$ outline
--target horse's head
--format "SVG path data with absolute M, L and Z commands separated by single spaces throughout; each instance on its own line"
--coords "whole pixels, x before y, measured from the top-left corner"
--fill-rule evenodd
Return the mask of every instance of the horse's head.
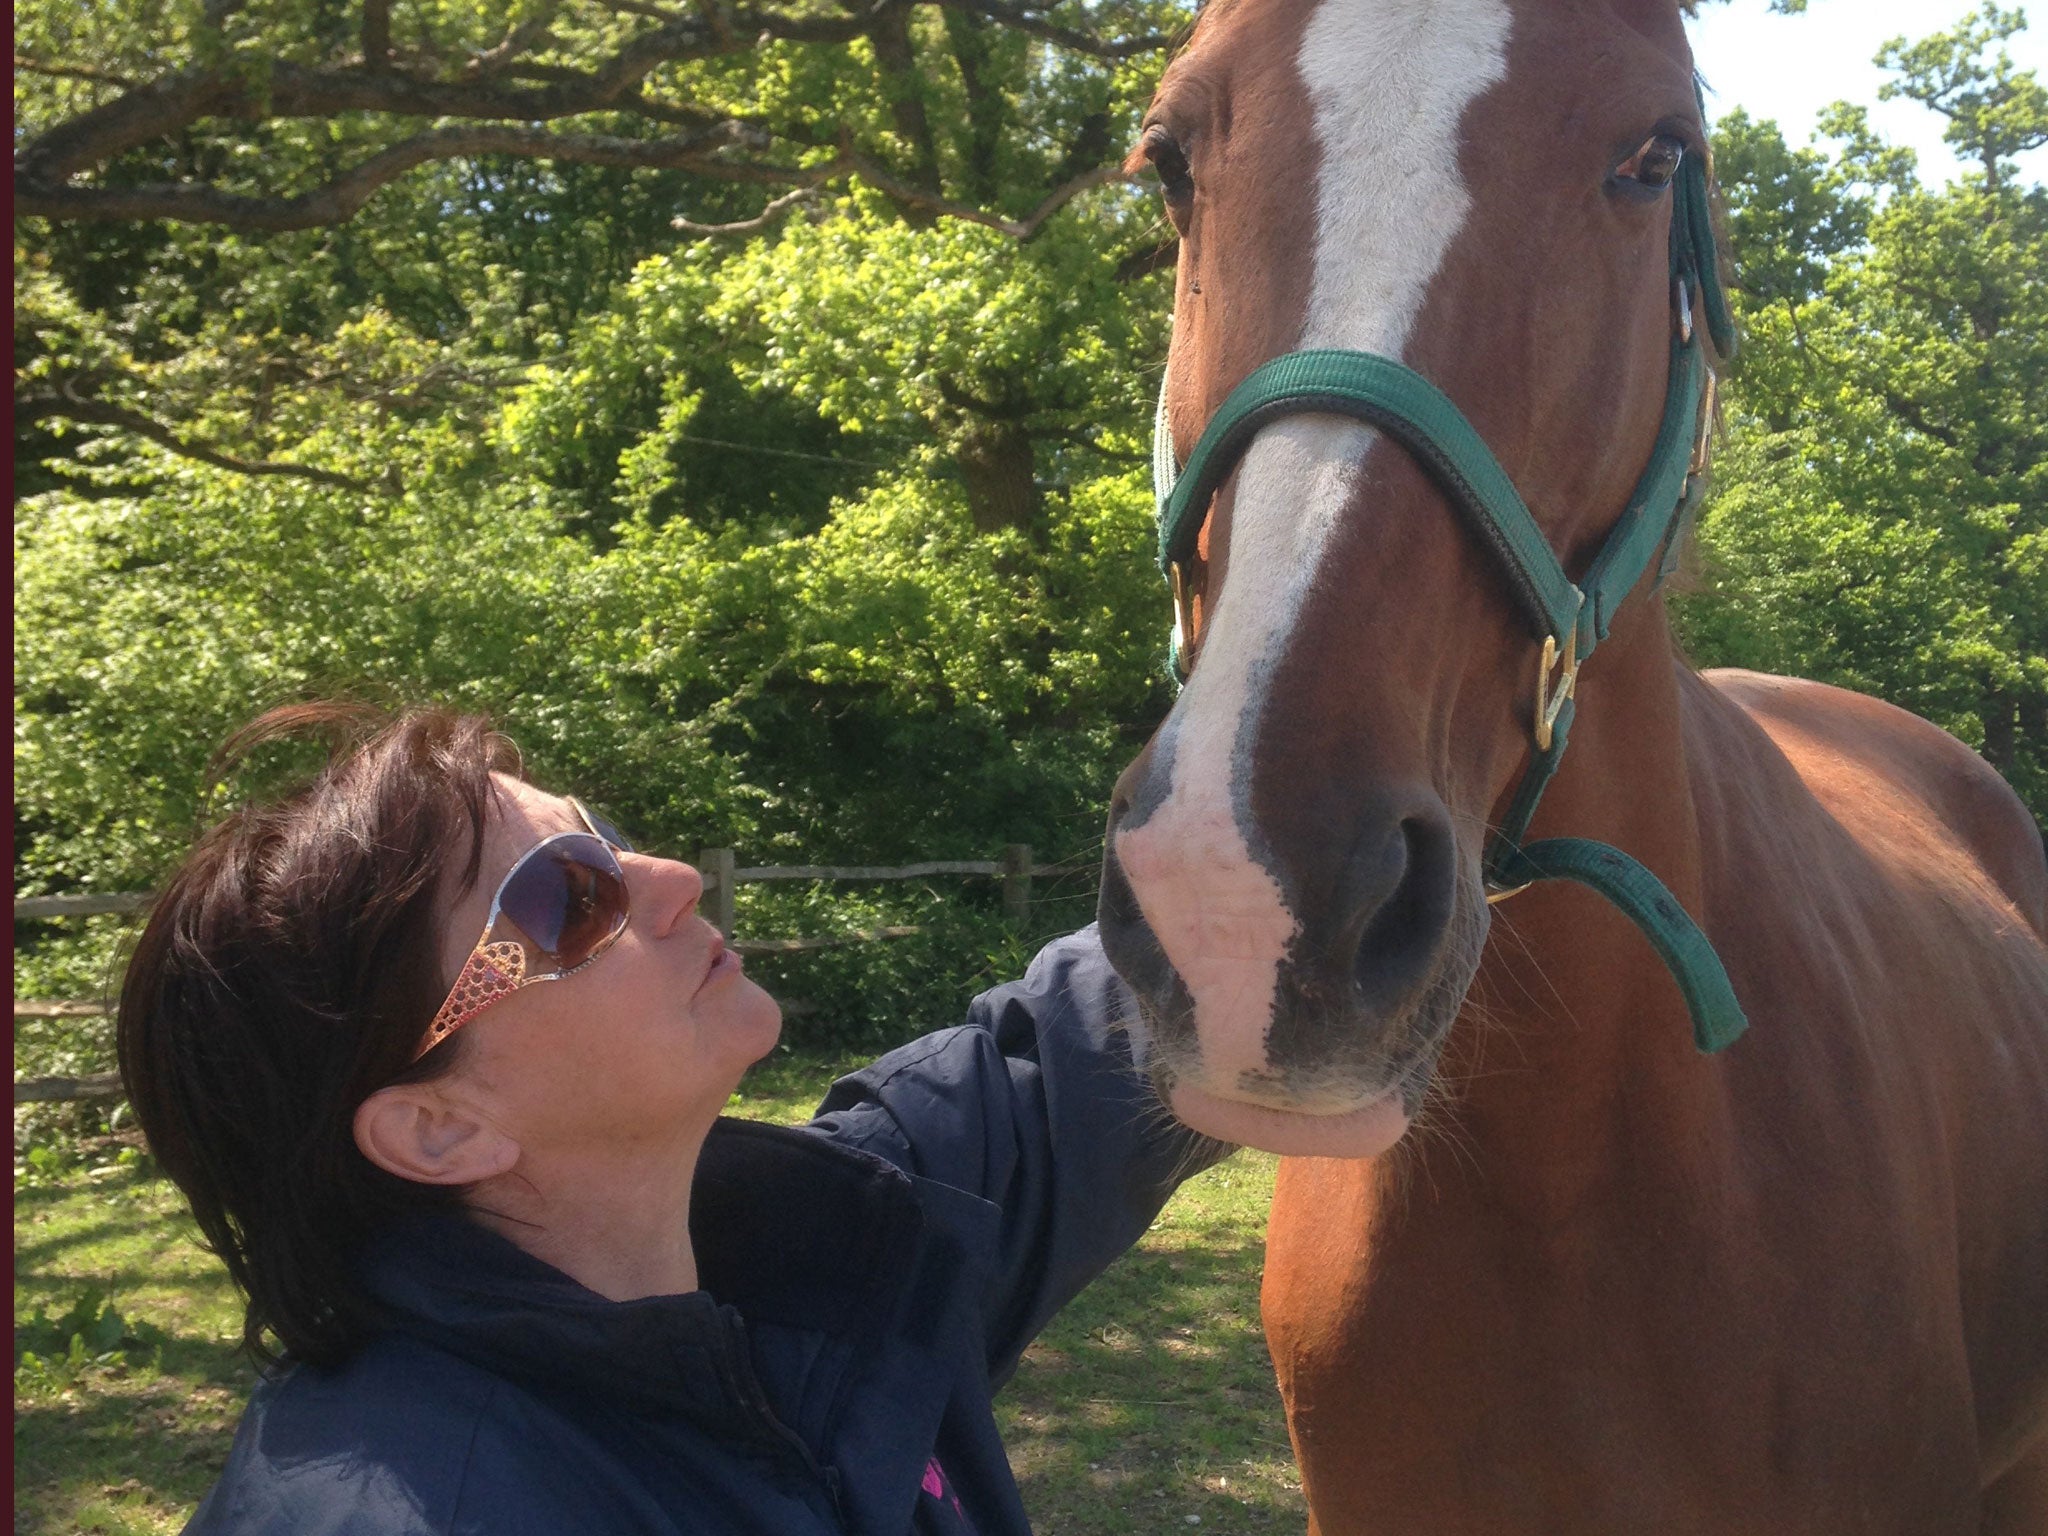
M 1498 553 L 1414 452 L 1362 422 L 1299 404 L 1259 428 L 1212 500 L 1178 577 L 1190 676 L 1173 712 L 1119 783 L 1111 814 L 1101 919 L 1108 952 L 1141 997 L 1147 1048 L 1176 1114 L 1213 1135 L 1290 1152 L 1370 1156 L 1404 1133 L 1477 967 L 1489 923 L 1481 854 L 1529 756 L 1539 652 Z M 1235 385 L 1268 360 L 1305 349 L 1343 349 L 1395 358 L 1443 390 L 1499 461 L 1565 572 L 1583 573 L 1621 516 L 1658 438 L 1673 364 L 1672 190 L 1681 158 L 1706 156 L 1689 52 L 1675 0 L 1214 0 L 1146 115 L 1139 153 L 1155 167 L 1181 240 L 1174 332 L 1162 406 L 1163 437 L 1184 459 Z

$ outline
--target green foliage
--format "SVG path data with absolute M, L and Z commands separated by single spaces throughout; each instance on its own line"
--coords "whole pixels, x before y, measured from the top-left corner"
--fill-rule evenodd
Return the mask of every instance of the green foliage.
M 1943 138 L 1963 157 L 1978 162 L 1986 189 L 1996 190 L 2009 178 L 2011 158 L 2048 143 L 2048 93 L 2033 72 L 2017 70 L 2004 43 L 2026 27 L 2024 11 L 2002 9 L 1992 0 L 1987 1 L 1955 28 L 1915 42 L 1895 38 L 1881 49 L 1877 62 L 1901 76 L 1880 89 L 1881 99 L 1902 97 L 1919 102 L 1949 119 Z
M 1896 88 L 1952 116 L 1950 139 L 1985 168 L 1940 191 L 1922 187 L 1877 145 L 1852 137 L 1837 156 L 1785 147 L 1774 126 L 1732 117 L 1722 169 L 1739 247 L 1743 349 L 1729 394 L 1728 431 L 1700 532 L 1709 586 L 1683 604 L 1684 632 L 1698 660 L 1808 675 L 1880 695 L 1933 719 L 1982 751 L 2041 816 L 2048 817 L 2048 192 L 2014 183 L 2008 157 L 2048 126 L 2031 74 L 1979 64 L 1974 55 L 2016 22 L 1989 10 L 1949 34 L 1885 52 L 1906 75 Z M 1855 133 L 1855 117 L 1838 112 L 1834 124 Z
M 1168 700 L 1158 665 L 1161 602 L 1148 570 L 1144 371 L 1164 345 L 1163 283 L 1123 275 L 1161 236 L 1150 202 L 1120 188 L 1084 192 L 1021 239 L 971 219 L 1024 220 L 1123 152 L 1185 4 L 1129 0 L 1031 22 L 917 6 L 851 23 L 801 12 L 765 14 L 766 39 L 666 49 L 628 91 L 544 125 L 623 147 L 607 165 L 542 151 L 428 159 L 337 222 L 276 234 L 242 223 L 22 221 L 17 259 L 17 437 L 29 461 L 16 523 L 17 884 L 23 891 L 146 888 L 209 817 L 275 778 L 274 767 L 212 783 L 216 744 L 266 705 L 330 693 L 450 701 L 496 713 L 542 782 L 590 794 L 655 847 L 736 846 L 744 863 L 986 858 L 1011 841 L 1088 862 L 1111 780 Z M 83 143 L 115 102 L 146 111 L 203 78 L 223 101 L 255 83 L 272 90 L 87 158 L 77 185 L 228 193 L 270 209 L 432 126 L 431 114 L 278 108 L 307 79 L 368 102 L 400 83 L 488 122 L 541 81 L 568 93 L 653 35 L 639 7 L 449 3 L 396 8 L 377 68 L 367 9 L 281 0 L 231 8 L 115 6 L 91 29 L 62 6 L 31 0 L 18 15 L 17 146 Z M 789 961 L 787 984 L 821 1005 L 798 1027 L 851 1039 L 873 1018 L 946 1018 L 1016 941 L 983 891 L 762 893 L 746 917 L 784 935 L 911 923 L 929 936 Z M 859 163 L 744 243 L 686 232 L 760 211 L 765 193 L 851 154 Z M 744 130 L 721 151 L 663 163 L 634 149 L 727 122 Z M 45 936 L 22 959 L 58 997 L 94 993 Z
M 1819 294 L 1833 261 L 1864 242 L 1872 203 L 1852 177 L 1816 149 L 1788 147 L 1772 123 L 1756 121 L 1738 107 L 1714 124 L 1716 174 L 1729 195 L 1728 224 L 1734 279 L 1751 313 L 1775 303 L 1807 303 Z
M 20 891 L 141 889 L 161 877 L 204 821 L 284 771 L 276 762 L 214 784 L 217 743 L 266 705 L 329 693 L 450 701 L 496 713 L 542 783 L 587 793 L 654 848 L 736 847 L 744 864 L 986 858 L 1013 841 L 1086 869 L 1113 779 L 1169 704 L 1143 459 L 1168 288 L 1141 272 L 1164 236 L 1150 199 L 1113 183 L 1076 195 L 1021 240 L 1017 222 L 1128 144 L 1161 58 L 1059 45 L 970 8 L 917 6 L 829 40 L 794 35 L 662 61 L 634 101 L 571 116 L 564 129 L 642 143 L 688 122 L 738 120 L 755 136 L 716 164 L 600 165 L 510 152 L 426 162 L 337 223 L 279 234 L 185 223 L 23 220 L 17 246 L 16 870 Z M 1789 148 L 1772 126 L 1731 113 L 1720 134 L 1747 342 L 1729 396 L 1719 491 L 1702 524 L 1710 583 L 1680 615 L 1698 656 L 1832 678 L 1916 707 L 1983 748 L 2041 810 L 2048 805 L 2043 496 L 2043 193 L 2016 183 L 2010 157 L 2042 132 L 2038 86 L 1998 51 L 2017 17 L 1989 8 L 1939 39 L 1888 48 L 1902 91 L 1946 115 L 1977 176 L 1935 192 L 1848 107 L 1827 118 L 1835 148 Z M 1021 933 L 1001 921 L 992 882 L 743 891 L 742 935 L 784 936 L 915 925 L 919 937 L 758 962 L 757 973 L 817 1010 L 792 1019 L 790 1038 L 866 1044 L 954 1017 L 967 994 L 1021 962 L 1030 938 L 1086 919 L 1090 883 L 1077 875 Z M 199 4 L 73 8 L 32 0 L 17 14 L 21 143 L 179 71 L 338 71 L 366 91 L 358 10 L 277 0 L 209 15 Z M 269 116 L 204 115 L 101 164 L 94 184 L 211 187 L 261 200 L 329 178 L 420 126 L 380 112 Z M 392 70 L 444 90 L 490 80 L 489 52 L 542 80 L 596 67 L 645 29 L 635 9 L 569 5 L 402 7 L 392 19 Z M 73 939 L 46 924 L 18 959 L 17 989 L 60 998 L 104 993 L 118 922 Z M 743 153 L 802 170 L 859 162 L 741 240 L 691 231 L 760 211 L 763 187 L 727 176 Z M 55 1020 L 26 1031 L 36 1071 L 104 1070 L 105 1028 Z M 1130 38 L 1175 31 L 1188 11 L 1175 0 L 1046 11 Z M 105 1138 L 99 1108 L 51 1105 L 29 1122 Z
M 485 483 L 446 434 L 418 429 L 389 435 L 386 449 L 421 467 L 396 505 L 295 481 L 263 482 L 171 460 L 149 494 L 33 497 L 17 522 L 17 813 L 24 889 L 136 889 L 160 879 L 195 828 L 240 790 L 212 786 L 207 766 L 220 740 L 265 703 L 333 692 L 447 700 L 495 712 L 520 743 L 536 779 L 589 794 L 650 845 L 689 855 L 704 846 L 737 846 L 758 863 L 990 856 L 1006 842 L 1029 841 L 1051 857 L 1092 850 L 1107 790 L 1146 714 L 1165 703 L 1154 662 L 1156 607 L 1146 568 L 1147 500 L 1132 477 L 1094 481 L 1049 502 L 1044 549 L 1018 535 L 976 536 L 948 483 L 888 480 L 865 500 L 834 505 L 819 531 L 760 543 L 684 520 L 623 522 L 610 549 L 561 534 L 530 492 Z M 826 1034 L 858 1029 L 854 1009 L 908 1022 L 952 1015 L 992 946 L 955 924 L 919 947 L 924 982 L 879 957 L 836 956 Z
M 38 1305 L 24 1317 L 17 1315 L 14 1339 L 14 1371 L 17 1393 L 69 1386 L 92 1369 L 120 1371 L 132 1366 L 153 1367 L 161 1362 L 162 1331 L 122 1316 L 111 1293 L 98 1287 L 87 1287 L 60 1313 L 52 1317 L 47 1305 Z
M 1084 443 L 1094 441 L 1078 424 L 1108 420 L 1124 427 L 1111 446 L 1135 456 L 1146 422 L 1133 416 L 1139 361 L 1164 347 L 1159 313 L 1132 303 L 1093 240 L 1031 242 L 1012 252 L 1004 235 L 957 221 L 916 229 L 890 218 L 876 198 L 851 199 L 832 219 L 798 224 L 774 244 L 758 243 L 727 269 L 717 314 L 739 334 L 746 371 L 760 384 L 805 401 L 850 431 L 945 432 L 967 429 L 978 418 L 1017 422 Z M 1127 208 L 1105 209 L 1102 225 L 1114 228 L 1113 215 Z

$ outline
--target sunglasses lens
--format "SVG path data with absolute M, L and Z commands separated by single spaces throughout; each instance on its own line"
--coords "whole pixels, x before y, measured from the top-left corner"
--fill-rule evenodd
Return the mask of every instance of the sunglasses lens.
M 509 880 L 500 896 L 500 913 L 560 970 L 573 970 L 591 958 L 623 929 L 627 914 L 626 888 L 620 868 L 610 849 L 594 837 L 560 837 L 533 851 Z

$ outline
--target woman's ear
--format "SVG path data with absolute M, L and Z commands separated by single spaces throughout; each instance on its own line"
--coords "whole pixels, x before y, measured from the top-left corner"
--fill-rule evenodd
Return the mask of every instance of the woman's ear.
M 410 1181 L 436 1185 L 473 1184 L 509 1171 L 520 1157 L 519 1145 L 472 1109 L 441 1094 L 433 1081 L 390 1086 L 374 1093 L 359 1106 L 352 1121 L 355 1142 L 365 1157 L 383 1170 Z

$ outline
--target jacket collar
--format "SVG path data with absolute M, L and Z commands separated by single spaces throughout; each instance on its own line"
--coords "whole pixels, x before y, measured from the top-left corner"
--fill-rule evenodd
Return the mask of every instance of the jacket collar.
M 724 1436 L 784 1445 L 789 1437 L 770 1412 L 747 1346 L 746 1323 L 801 1327 L 842 1338 L 858 1352 L 928 1309 L 902 1305 L 917 1273 L 930 1271 L 925 1216 L 912 1181 L 884 1160 L 796 1129 L 721 1119 L 706 1142 L 692 1195 L 692 1232 L 704 1289 L 687 1294 L 611 1302 L 472 1219 L 452 1214 L 408 1218 L 386 1230 L 365 1255 L 365 1280 L 397 1329 L 493 1372 L 540 1388 L 594 1393 L 639 1413 L 679 1413 Z

